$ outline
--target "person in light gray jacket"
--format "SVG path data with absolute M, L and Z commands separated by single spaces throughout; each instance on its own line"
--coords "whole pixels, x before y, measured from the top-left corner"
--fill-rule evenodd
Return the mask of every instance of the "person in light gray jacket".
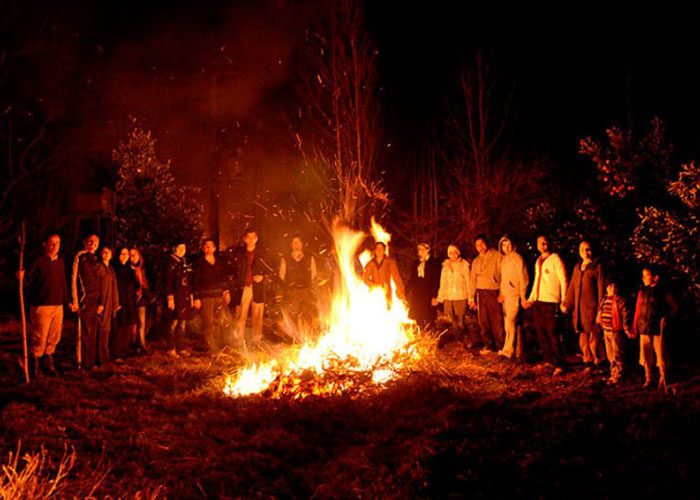
M 529 277 L 524 260 L 508 236 L 503 236 L 499 242 L 499 250 L 501 254 L 501 277 L 499 301 L 503 304 L 503 309 L 505 328 L 505 341 L 503 347 L 498 353 L 508 358 L 516 357 L 522 359 L 524 355 L 524 341 L 521 328 L 518 328 L 517 321 L 521 307 L 527 300 L 526 292 L 529 281 Z

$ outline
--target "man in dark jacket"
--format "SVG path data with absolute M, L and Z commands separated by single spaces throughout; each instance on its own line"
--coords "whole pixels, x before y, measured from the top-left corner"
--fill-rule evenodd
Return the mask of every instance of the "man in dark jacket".
M 284 286 L 283 309 L 293 323 L 290 327 L 290 333 L 296 340 L 301 341 L 300 332 L 311 325 L 316 315 L 316 303 L 312 287 L 317 275 L 317 270 L 314 256 L 304 254 L 304 243 L 299 235 L 294 235 L 291 241 L 291 253 L 288 258 L 281 258 L 279 273 L 279 277 Z
M 596 323 L 597 311 L 605 295 L 605 282 L 601 265 L 598 259 L 594 259 L 590 243 L 584 240 L 579 244 L 579 253 L 581 260 L 574 268 L 565 298 L 561 305 L 562 312 L 572 311 L 573 326 L 579 337 L 579 344 L 583 357 L 583 361 L 586 366 L 586 371 L 590 371 L 592 363 L 595 368 L 599 368 L 604 358 L 603 349 L 604 345 L 602 334 Z
M 64 262 L 58 254 L 61 242 L 59 234 L 50 234 L 44 242 L 45 254 L 37 259 L 29 273 L 28 280 L 28 286 L 30 293 L 30 319 L 32 331 L 31 348 L 33 359 L 33 375 L 36 379 L 40 374 L 40 365 L 42 357 L 46 356 L 46 370 L 53 375 L 57 375 L 53 359 L 56 347 L 60 341 L 63 323 L 64 305 L 70 304 L 68 294 Z M 24 279 L 24 272 L 20 272 L 20 279 Z
M 418 260 L 413 264 L 412 273 L 407 286 L 407 295 L 409 306 L 409 317 L 415 320 L 421 328 L 431 328 L 437 316 L 437 298 L 440 284 L 441 264 L 435 259 L 431 257 L 429 244 L 424 242 L 417 245 Z
M 239 339 L 245 339 L 245 329 L 248 313 L 251 312 L 253 331 L 252 342 L 258 345 L 262 340 L 264 307 L 265 299 L 265 279 L 271 270 L 261 256 L 261 252 L 258 245 L 258 232 L 253 228 L 247 228 L 244 234 L 244 247 L 239 248 L 234 259 L 236 286 L 237 291 L 236 296 L 240 296 L 240 303 L 237 321 L 236 334 Z
M 183 347 L 186 323 L 192 307 L 193 298 L 191 284 L 191 278 L 192 270 L 186 260 L 186 246 L 184 242 L 177 242 L 173 248 L 173 253 L 169 256 L 165 272 L 165 290 L 167 305 L 169 355 L 173 357 L 190 355 Z
M 230 334 L 231 334 L 232 318 L 228 305 L 231 299 L 230 286 L 226 279 L 227 273 L 225 262 L 215 254 L 217 249 L 214 239 L 206 238 L 202 247 L 204 256 L 196 263 L 193 277 L 194 307 L 201 312 L 204 338 L 211 352 L 217 352 L 223 345 L 231 343 Z
M 84 249 L 75 256 L 72 273 L 72 293 L 73 309 L 79 311 L 79 319 L 82 326 L 81 333 L 81 356 L 83 365 L 89 369 L 94 367 L 97 353 L 97 333 L 99 316 L 104 310 L 102 287 L 104 279 L 105 268 L 96 254 L 100 240 L 96 234 L 91 234 L 84 240 Z

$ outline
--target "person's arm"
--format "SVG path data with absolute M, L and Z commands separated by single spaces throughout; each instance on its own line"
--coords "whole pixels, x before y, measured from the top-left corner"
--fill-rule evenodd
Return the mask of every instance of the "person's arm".
M 389 262 L 391 265 L 391 277 L 395 283 L 396 289 L 396 294 L 399 299 L 404 300 L 406 297 L 404 284 L 400 275 L 397 264 L 393 259 Z
M 495 263 L 494 278 L 496 282 L 499 286 L 500 291 L 501 275 L 502 257 L 499 251 L 494 250 L 495 258 Z
M 564 297 L 567 291 L 568 283 L 567 276 L 564 264 L 560 257 L 556 254 L 556 261 L 554 262 L 555 266 L 555 271 L 559 280 L 560 286 L 560 292 L 562 297 Z
M 575 287 L 574 283 L 577 279 L 578 268 L 574 268 L 572 275 L 572 279 L 567 288 L 565 294 L 562 295 L 562 310 L 565 312 L 574 306 L 575 297 L 574 299 L 575 292 Z M 561 280 L 561 278 L 557 272 L 559 280 Z
M 202 267 L 199 262 L 194 265 L 193 274 L 192 286 L 193 294 L 195 300 L 199 300 L 202 287 Z
M 520 255 L 520 262 L 519 285 L 519 292 L 521 304 L 527 303 L 527 288 L 529 284 L 529 276 L 524 259 Z
M 635 337 L 639 335 L 638 330 L 638 322 L 641 312 L 641 308 L 642 298 L 641 291 L 637 293 L 637 297 L 633 322 L 632 331 L 632 335 Z
M 538 264 L 536 260 L 535 266 L 534 279 L 533 284 L 527 304 L 531 304 L 536 300 L 537 284 L 539 282 L 540 278 L 540 270 Z
M 446 278 L 447 273 L 446 272 L 446 267 L 445 263 L 443 263 L 440 275 L 440 283 L 439 285 L 437 299 L 439 303 L 444 302 L 445 288 L 447 279 Z
M 605 277 L 602 265 L 599 262 L 598 266 L 597 275 L 598 303 L 599 305 L 602 304 L 604 298 L 606 293 L 605 288 Z
M 116 273 L 112 272 L 110 275 L 112 283 L 113 297 L 113 303 L 112 316 L 115 317 L 118 311 L 121 307 L 119 299 L 118 285 L 116 277 Z
M 373 270 L 374 266 L 371 260 L 365 265 L 363 272 L 363 281 L 369 288 L 373 287 L 375 283 L 375 279 Z
M 314 258 L 312 254 L 310 257 L 311 277 L 312 282 L 316 280 L 318 274 L 317 269 L 316 263 Z
M 79 304 L 78 283 L 80 268 L 80 259 L 82 255 L 86 253 L 86 250 L 80 250 L 75 256 L 73 262 L 71 276 L 71 282 L 72 304 L 74 310 L 77 311 L 79 308 Z
M 282 282 L 284 282 L 286 277 L 286 261 L 283 257 L 280 262 L 279 271 L 279 277 Z
M 618 298 L 618 304 L 620 311 L 620 316 L 622 321 L 622 325 L 625 332 L 628 337 L 632 337 L 630 325 L 630 314 L 629 309 L 627 306 L 627 301 L 622 298 Z
M 476 291 L 476 287 L 478 268 L 480 264 L 480 257 L 478 256 L 472 261 L 471 270 L 469 276 L 469 280 L 470 286 L 468 287 L 469 299 L 469 303 L 472 304 L 475 302 Z

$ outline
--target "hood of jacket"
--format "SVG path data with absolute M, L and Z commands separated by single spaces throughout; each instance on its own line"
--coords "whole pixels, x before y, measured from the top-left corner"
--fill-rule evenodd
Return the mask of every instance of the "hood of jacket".
M 512 251 L 514 253 L 517 249 L 508 235 L 504 235 L 499 241 L 498 243 L 498 247 L 497 247 L 500 254 L 504 256 L 505 255 L 502 250 L 502 244 L 507 241 L 507 242 L 511 243 Z

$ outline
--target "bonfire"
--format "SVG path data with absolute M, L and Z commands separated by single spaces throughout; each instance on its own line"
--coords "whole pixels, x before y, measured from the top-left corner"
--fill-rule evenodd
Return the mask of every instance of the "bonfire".
M 390 300 L 382 287 L 369 288 L 355 272 L 353 262 L 358 249 L 366 234 L 336 225 L 333 233 L 341 280 L 333 294 L 330 310 L 320 319 L 325 329 L 317 338 L 287 349 L 268 362 L 256 363 L 227 378 L 224 393 L 235 397 L 261 393 L 274 397 L 286 396 L 305 397 L 312 394 L 329 395 L 351 392 L 358 393 L 382 387 L 402 374 L 423 355 L 417 341 L 418 326 L 408 317 L 406 305 L 397 297 L 393 285 Z M 373 220 L 371 231 L 376 241 L 388 242 L 391 236 Z

